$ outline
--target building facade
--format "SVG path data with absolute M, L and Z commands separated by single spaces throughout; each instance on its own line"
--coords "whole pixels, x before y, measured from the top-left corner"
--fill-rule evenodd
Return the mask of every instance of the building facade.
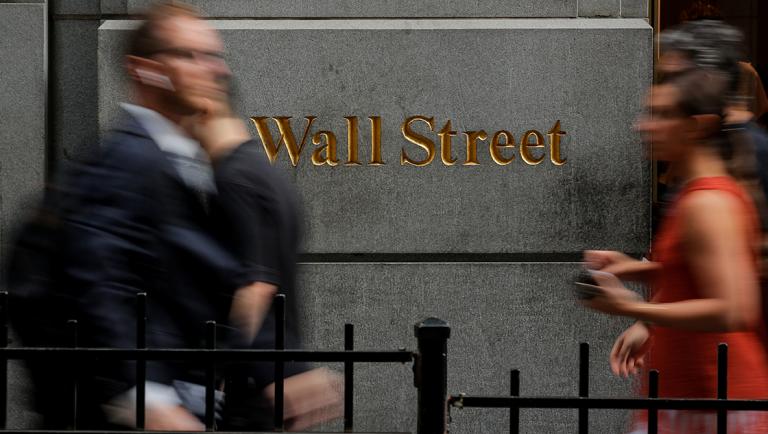
M 290 174 L 303 198 L 306 231 L 301 264 L 301 326 L 308 347 L 341 349 L 344 322 L 356 324 L 356 349 L 414 348 L 412 324 L 430 315 L 446 320 L 453 327 L 449 347 L 449 389 L 450 393 L 507 394 L 509 369 L 521 369 L 522 392 L 543 395 L 577 394 L 578 343 L 592 343 L 592 395 L 625 396 L 632 394 L 632 382 L 611 377 L 606 359 L 614 339 L 629 322 L 588 312 L 576 303 L 570 288 L 583 248 L 616 249 L 639 255 L 648 250 L 650 241 L 650 165 L 631 126 L 652 79 L 653 39 L 646 0 L 503 0 L 346 1 L 194 0 L 223 36 L 234 77 L 236 110 L 250 121 L 253 135 L 276 164 Z M 13 227 L 55 169 L 76 160 L 95 145 L 127 96 L 121 58 L 125 37 L 148 0 L 50 0 L 46 2 L 0 2 L 0 242 L 5 256 Z M 413 431 L 416 399 L 409 366 L 359 366 L 356 371 L 356 425 L 360 431 Z M 506 411 L 452 411 L 452 433 L 502 433 L 507 428 Z M 576 411 L 532 410 L 521 413 L 524 432 L 574 432 Z M 601 411 L 590 415 L 592 432 L 619 432 L 626 422 L 626 412 Z M 29 426 L 35 419 L 25 408 L 23 382 L 16 382 L 12 426 Z

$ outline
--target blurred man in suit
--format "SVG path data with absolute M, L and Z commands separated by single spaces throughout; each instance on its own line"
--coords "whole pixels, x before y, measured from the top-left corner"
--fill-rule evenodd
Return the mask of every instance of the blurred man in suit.
M 93 164 L 82 170 L 75 182 L 76 206 L 67 217 L 67 262 L 65 267 L 67 283 L 79 306 L 81 346 L 131 348 L 136 346 L 135 296 L 140 292 L 148 292 L 147 346 L 165 348 L 201 348 L 205 320 L 226 322 L 233 308 L 244 331 L 260 325 L 276 291 L 275 285 L 261 281 L 215 241 L 209 218 L 209 204 L 215 188 L 207 155 L 181 126 L 211 102 L 227 97 L 230 72 L 223 60 L 223 45 L 217 33 L 191 9 L 177 4 L 165 4 L 152 7 L 142 25 L 130 36 L 125 64 L 135 97 L 132 104 L 123 104 L 122 119 L 107 135 Z M 200 382 L 194 371 L 182 365 L 156 362 L 148 366 L 146 428 L 161 430 L 201 430 L 201 424 L 193 412 L 201 413 L 200 393 L 182 396 Z M 101 365 L 94 371 L 93 392 L 98 393 L 94 403 L 106 409 L 105 420 L 118 425 L 133 424 L 136 380 L 133 363 Z

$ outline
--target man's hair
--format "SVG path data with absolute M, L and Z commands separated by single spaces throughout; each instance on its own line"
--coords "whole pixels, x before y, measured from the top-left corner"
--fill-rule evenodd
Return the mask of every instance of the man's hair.
M 738 62 L 742 59 L 743 35 L 738 29 L 722 21 L 706 19 L 686 22 L 674 28 L 664 31 L 660 36 L 661 51 L 676 51 L 685 55 L 692 63 L 693 67 L 715 70 L 727 74 L 729 87 L 731 92 L 735 91 L 739 81 L 739 69 Z
M 162 22 L 168 19 L 178 17 L 185 17 L 200 18 L 200 15 L 196 9 L 179 1 L 164 1 L 155 4 L 142 14 L 143 22 L 130 36 L 127 46 L 126 55 L 130 55 L 140 57 L 148 57 L 166 48 L 165 43 L 158 34 L 157 29 Z

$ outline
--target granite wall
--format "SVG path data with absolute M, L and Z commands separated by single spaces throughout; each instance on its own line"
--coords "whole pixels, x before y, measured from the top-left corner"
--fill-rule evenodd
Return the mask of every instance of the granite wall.
M 45 3 L 35 2 L 21 3 L 0 1 L 0 260 L 6 257 L 18 220 L 27 214 L 42 190 L 46 168 L 46 144 L 48 137 L 46 118 L 48 52 L 47 27 L 47 11 Z M 20 363 L 13 361 L 9 363 L 9 398 L 7 414 L 10 426 L 34 426 L 37 416 L 31 412 L 31 395 L 25 373 Z
M 261 136 L 253 123 L 252 133 L 261 141 L 268 130 L 275 142 L 281 136 L 272 117 L 291 116 L 290 127 L 300 141 L 309 116 L 314 116 L 305 147 L 295 167 L 282 148 L 275 162 L 292 176 L 304 200 L 306 234 L 301 266 L 301 320 L 309 348 L 342 347 L 343 322 L 355 322 L 358 349 L 415 347 L 411 324 L 427 316 L 441 317 L 454 327 L 449 346 L 449 393 L 507 394 L 509 369 L 522 369 L 522 392 L 543 395 L 576 394 L 578 342 L 593 343 L 592 394 L 621 397 L 631 393 L 631 384 L 608 375 L 607 352 L 625 322 L 587 313 L 576 304 L 568 288 L 583 248 L 612 248 L 637 253 L 647 250 L 649 239 L 649 169 L 631 125 L 651 76 L 652 32 L 646 21 L 646 0 L 439 1 L 387 2 L 334 0 L 277 2 L 262 0 L 194 0 L 222 33 L 237 82 L 237 110 L 246 117 L 264 118 Z M 146 0 L 67 0 L 52 3 L 49 142 L 53 165 L 65 164 L 96 143 L 100 128 L 107 128 L 125 92 L 120 69 L 121 44 Z M 408 365 L 357 367 L 356 420 L 359 431 L 414 431 L 416 395 Z M 505 433 L 507 411 L 466 409 L 451 411 L 453 433 Z M 522 411 L 524 432 L 574 432 L 575 411 Z M 414 115 L 425 117 L 409 124 L 411 140 L 423 136 L 434 144 L 434 159 L 423 167 L 400 163 L 404 153 L 413 161 L 424 161 L 429 153 L 402 135 L 405 122 Z M 619 432 L 627 414 L 604 411 L 591 414 L 593 432 Z M 319 131 L 331 131 L 337 140 L 338 165 L 314 165 L 310 157 L 329 140 Z M 349 165 L 347 117 L 358 117 L 358 165 Z M 512 160 L 504 165 L 495 162 L 491 140 L 498 130 L 510 131 L 515 148 L 496 147 L 497 159 Z M 372 158 L 370 117 L 380 119 L 380 158 Z M 481 130 L 487 137 L 475 139 L 477 158 L 467 158 L 467 132 Z M 542 147 L 524 146 L 523 137 L 530 130 L 540 131 Z M 451 152 L 442 155 L 440 131 L 451 121 L 442 137 L 451 139 Z M 327 151 L 317 153 L 316 163 L 328 157 Z M 532 132 L 525 142 L 538 140 Z

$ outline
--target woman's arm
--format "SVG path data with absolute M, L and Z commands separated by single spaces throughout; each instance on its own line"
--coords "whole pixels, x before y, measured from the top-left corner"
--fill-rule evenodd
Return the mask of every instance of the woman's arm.
M 738 199 L 726 193 L 714 191 L 701 191 L 692 194 L 681 207 L 684 231 L 685 262 L 689 265 L 701 298 L 669 303 L 647 303 L 631 299 L 620 284 L 600 276 L 594 276 L 606 292 L 606 296 L 598 297 L 588 304 L 593 308 L 607 312 L 635 318 L 659 325 L 699 331 L 733 331 L 753 328 L 760 317 L 760 298 L 757 274 L 752 245 L 745 227 L 747 218 Z

